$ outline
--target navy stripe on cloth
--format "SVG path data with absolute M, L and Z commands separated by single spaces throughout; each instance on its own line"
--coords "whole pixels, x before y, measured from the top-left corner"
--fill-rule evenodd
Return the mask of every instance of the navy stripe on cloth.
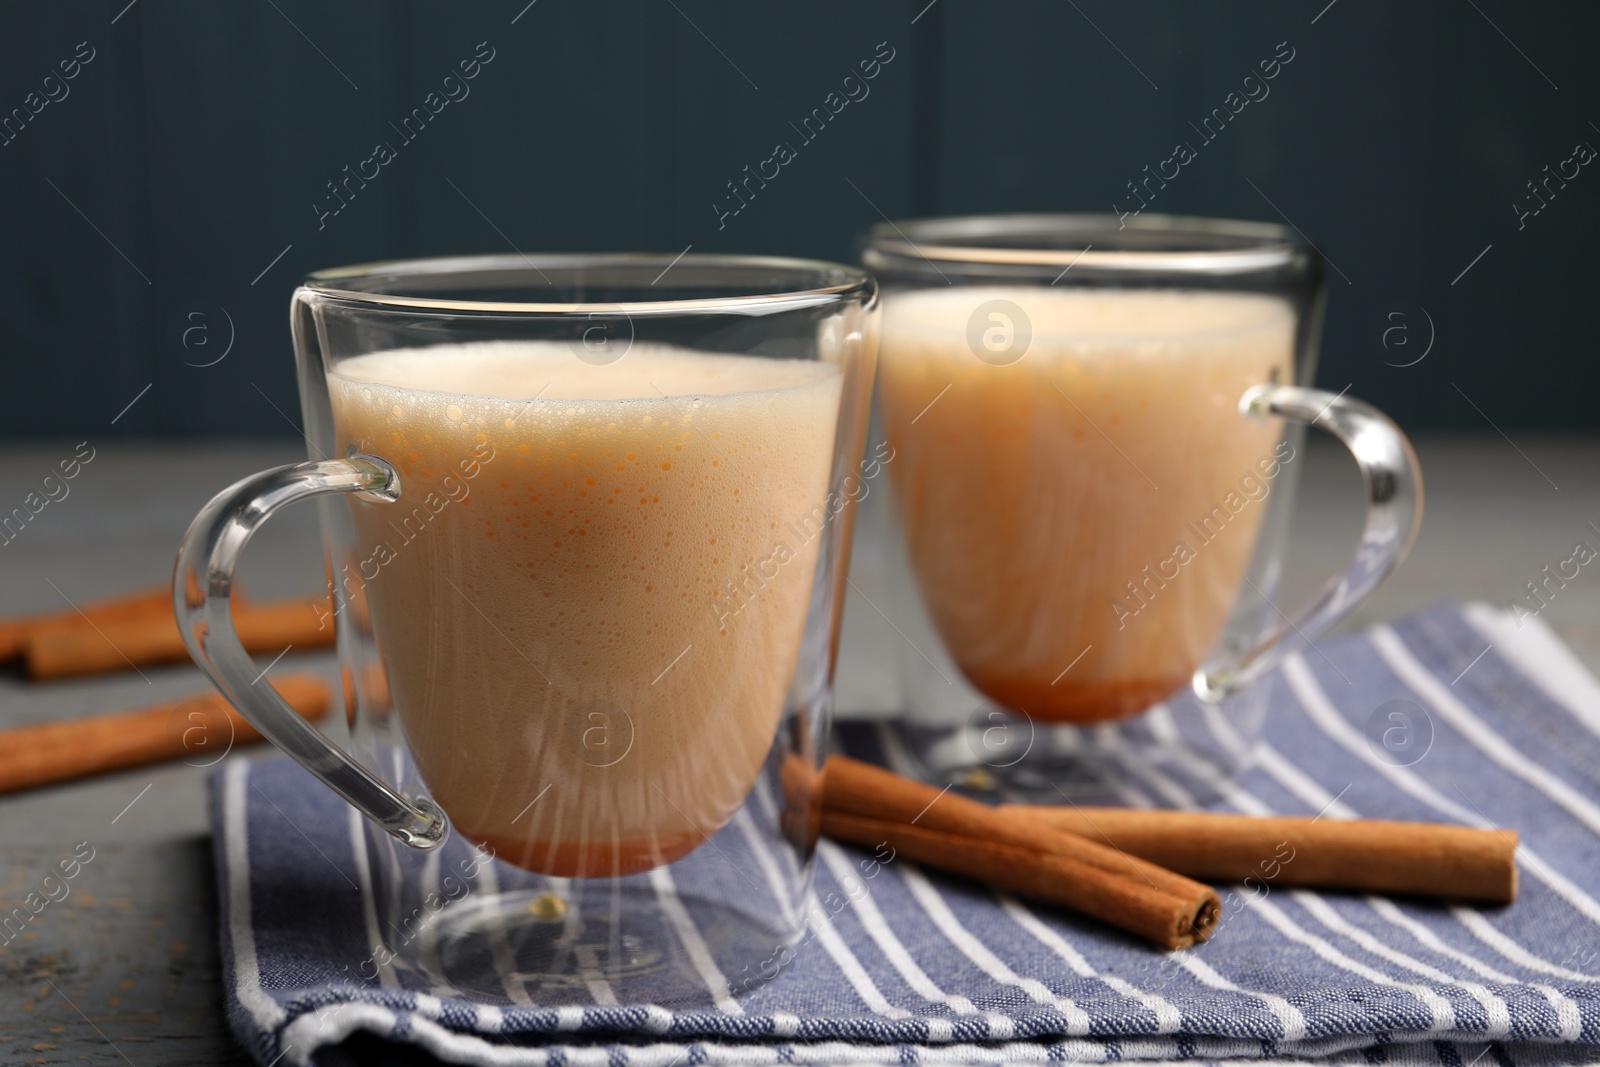
M 603 987 L 588 1006 L 542 1007 L 509 978 L 502 1003 L 481 1004 L 389 969 L 367 982 L 344 961 L 368 959 L 378 934 L 359 817 L 285 758 L 227 762 L 212 780 L 229 1023 L 260 1063 L 308 1064 L 315 1051 L 359 1032 L 414 1045 L 453 1063 L 611 1065 L 1233 1061 L 1292 1058 L 1341 1064 L 1524 1065 L 1600 1062 L 1600 686 L 1541 623 L 1474 606 L 1443 608 L 1361 634 L 1326 641 L 1265 679 L 1272 707 L 1260 738 L 1243 739 L 1224 714 L 1184 696 L 1095 737 L 1099 755 L 1122 768 L 1121 799 L 1133 805 L 1426 820 L 1518 828 L 1521 893 L 1513 907 L 1483 909 L 1300 890 L 1224 891 L 1225 921 L 1211 941 L 1188 952 L 1162 954 L 1087 920 L 896 860 L 859 893 L 859 852 L 823 841 L 816 864 L 816 893 L 828 915 L 779 979 L 692 1011 L 607 1002 Z M 787 877 L 788 857 L 772 855 L 738 818 L 706 848 L 650 879 L 658 894 L 715 882 L 728 855 L 770 882 Z M 1427 755 L 1403 767 L 1370 744 L 1368 718 L 1391 701 L 1407 701 L 1431 729 Z M 844 747 L 894 766 L 898 752 L 882 728 L 857 725 L 840 730 Z M 454 841 L 420 866 L 425 879 L 467 852 Z M 1200 751 L 1248 756 L 1248 769 L 1234 778 Z M 696 908 L 686 906 L 679 935 L 697 938 Z M 487 866 L 477 888 L 493 892 Z

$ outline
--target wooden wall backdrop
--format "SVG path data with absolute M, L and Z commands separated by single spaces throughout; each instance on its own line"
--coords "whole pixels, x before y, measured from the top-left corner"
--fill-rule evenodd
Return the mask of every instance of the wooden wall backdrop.
M 852 259 L 858 233 L 881 216 L 986 211 L 1131 209 L 1127 183 L 1162 165 L 1180 140 L 1198 148 L 1148 210 L 1291 220 L 1336 264 L 1319 384 L 1372 399 L 1410 428 L 1595 427 L 1600 374 L 1591 322 L 1600 174 L 1573 155 L 1580 142 L 1600 147 L 1595 8 L 1486 0 L 1227 3 L 972 0 L 758 5 L 721 0 L 519 0 L 450 4 L 246 0 L 115 0 L 0 7 L 0 433 L 9 438 L 290 434 L 296 414 L 285 310 L 292 285 L 313 268 L 385 258 L 496 250 L 750 251 Z M 723 217 L 729 183 L 781 141 L 798 152 L 740 213 Z M 864 61 L 893 56 L 809 144 L 794 129 Z M 1211 142 L 1192 128 L 1225 103 L 1262 61 L 1293 56 Z M 362 167 L 382 142 L 395 153 L 335 216 L 326 184 Z M 461 94 L 408 140 L 397 127 L 434 92 Z M 473 80 L 443 82 L 481 54 Z

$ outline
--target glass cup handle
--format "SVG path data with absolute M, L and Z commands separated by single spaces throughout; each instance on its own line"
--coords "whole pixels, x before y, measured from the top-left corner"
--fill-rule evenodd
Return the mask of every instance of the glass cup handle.
M 1288 617 L 1279 610 L 1280 621 L 1243 649 L 1220 649 L 1195 671 L 1192 682 L 1195 693 L 1203 700 L 1216 702 L 1256 680 L 1291 654 L 1312 644 L 1374 591 L 1403 560 L 1413 544 L 1421 521 L 1423 493 L 1421 471 L 1409 440 L 1386 415 L 1362 401 L 1320 390 L 1293 386 L 1263 385 L 1246 390 L 1238 403 L 1240 413 L 1248 417 L 1279 417 L 1328 430 L 1349 449 L 1360 469 L 1366 490 L 1366 519 L 1359 548 L 1349 566 L 1329 580 L 1310 602 Z
M 428 850 L 444 841 L 449 825 L 442 811 L 426 797 L 409 800 L 384 783 L 297 714 L 269 685 L 256 685 L 261 676 L 238 638 L 231 619 L 230 598 L 238 557 L 253 534 L 269 517 L 287 505 L 324 494 L 355 492 L 376 500 L 395 502 L 400 496 L 399 473 L 378 457 L 356 454 L 349 458 L 287 465 L 247 477 L 215 496 L 195 517 L 183 539 L 174 573 L 173 598 L 180 631 L 190 654 L 229 702 L 262 734 L 385 830 L 411 846 Z

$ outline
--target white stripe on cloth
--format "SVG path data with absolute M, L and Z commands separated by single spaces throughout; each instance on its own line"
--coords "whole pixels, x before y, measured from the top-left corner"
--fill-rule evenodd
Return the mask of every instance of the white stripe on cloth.
M 1320 898 L 1296 888 L 1290 895 L 1331 929 L 1361 944 L 1363 949 L 1437 980 L 1459 985 L 1480 1003 L 1490 1019 L 1489 1037 L 1501 1037 L 1510 1032 L 1510 1009 L 1505 1000 L 1476 982 L 1464 982 L 1401 953 L 1393 953 L 1364 930 L 1350 925 Z M 1359 813 L 1320 785 L 1265 741 L 1259 741 L 1254 750 L 1256 762 L 1289 791 L 1327 816 L 1353 820 Z M 1449 944 L 1386 898 L 1370 895 L 1362 898 L 1385 922 L 1404 930 L 1426 948 L 1451 958 L 1493 981 L 1519 985 L 1522 981 Z M 1576 1040 L 1583 1026 L 1577 1002 L 1552 987 L 1532 982 L 1555 1010 L 1561 1040 Z M 1210 774 L 1210 784 L 1245 814 L 1276 814 L 1263 800 L 1218 774 Z M 1208 727 L 1225 748 L 1243 744 L 1225 719 L 1208 715 Z M 1450 912 L 1472 933 L 1478 933 L 1466 917 L 1488 925 L 1475 911 L 1457 904 Z M 1533 957 L 1503 934 L 1494 931 L 1498 940 L 1540 963 L 1539 969 L 1561 969 Z M 1176 734 L 1164 704 L 1151 712 L 1165 719 Z M 1191 768 L 1206 771 L 1202 760 Z M 1583 976 L 1586 981 L 1600 981 L 1595 976 Z
M 727 981 L 715 962 L 708 948 L 678 895 L 674 881 L 668 869 L 664 866 L 653 868 L 649 873 L 649 878 L 662 908 L 695 969 L 708 989 L 717 1008 L 726 1014 L 743 1015 L 743 1010 L 731 995 Z
M 1416 958 L 1385 945 L 1372 934 L 1345 919 L 1322 897 L 1305 889 L 1294 889 L 1288 894 L 1326 928 L 1354 942 L 1371 955 L 1382 958 L 1437 982 L 1461 987 L 1484 1008 L 1487 1023 L 1484 1037 L 1497 1039 L 1509 1034 L 1511 1026 L 1510 1008 L 1505 1000 L 1480 983 L 1452 976 Z M 1407 918 L 1387 899 L 1370 895 L 1363 898 L 1364 903 L 1386 922 L 1415 934 L 1417 929 L 1432 939 L 1432 947 L 1481 973 L 1487 972 L 1493 979 L 1516 983 L 1517 979 L 1504 975 L 1464 952 L 1449 948 L 1429 931 Z M 1253 814 L 1271 814 L 1265 810 Z M 1566 1001 L 1576 1011 L 1575 1003 Z
M 890 1003 L 855 956 L 833 925 L 830 917 L 812 917 L 810 925 L 819 942 L 860 998 L 874 1013 L 890 1018 L 908 1018 L 911 1013 Z M 949 1033 L 944 1033 L 944 1039 L 948 1040 Z
M 785 929 L 792 930 L 798 925 L 790 898 L 790 893 L 780 872 L 775 859 L 762 837 L 759 828 L 748 811 L 748 800 L 735 814 L 733 821 L 745 839 L 772 893 Z
M 758 776 L 751 793 L 756 799 L 770 825 L 779 825 L 781 817 L 767 782 L 764 776 Z M 803 878 L 802 862 L 798 860 L 792 850 L 786 848 L 779 851 L 779 861 L 798 884 Z
M 1120 765 L 1136 778 L 1153 794 L 1161 799 L 1162 805 L 1168 807 L 1191 808 L 1196 806 L 1194 798 L 1176 782 L 1166 775 L 1159 773 L 1152 765 L 1135 757 L 1123 760 Z
M 868 892 L 850 903 L 860 924 L 908 986 L 926 1000 L 944 1005 L 960 1014 L 977 1014 L 977 1007 L 964 996 L 947 994 L 926 975 L 897 937 Z M 850 873 L 849 860 L 836 845 L 826 839 L 820 839 L 817 852 L 837 880 L 842 880 L 841 870 Z
M 1466 604 L 1462 614 L 1504 661 L 1543 692 L 1552 703 L 1568 711 L 1577 723 L 1600 738 L 1600 682 L 1539 617 L 1530 616 L 1518 623 L 1511 614 L 1479 603 Z M 1542 959 L 1499 931 L 1481 914 L 1459 906 L 1451 910 L 1480 939 L 1520 966 L 1573 981 L 1600 982 L 1600 976 L 1581 973 Z M 1563 1040 L 1576 1040 L 1582 1029 L 1582 1020 L 1575 1003 L 1546 984 L 1533 984 L 1549 1000 L 1561 1019 Z
M 1391 985 L 1409 992 L 1428 1008 L 1433 1018 L 1428 1033 L 1440 1033 L 1456 1029 L 1454 1006 L 1436 991 L 1421 984 L 1405 982 L 1367 966 L 1342 952 L 1329 942 L 1299 926 L 1280 908 L 1263 897 L 1252 899 L 1248 906 L 1287 938 L 1305 946 L 1326 961 L 1378 984 Z M 1492 1019 L 1505 1018 L 1505 1032 L 1509 1032 L 1509 1007 L 1477 983 L 1461 983 L 1419 961 L 1380 945 L 1381 951 L 1374 954 L 1406 968 L 1450 984 L 1475 987 L 1492 1000 L 1494 1007 L 1480 1000 Z M 1303 890 L 1291 890 L 1290 896 L 1331 929 L 1348 936 L 1357 931 L 1361 936 L 1352 938 L 1369 951 L 1376 940 L 1345 923 L 1313 894 Z M 1165 792 L 1173 797 L 1178 807 L 1193 810 L 1201 806 L 1187 789 L 1152 766 L 1147 766 L 1143 772 L 1151 779 L 1160 781 Z M 1241 800 L 1234 805 L 1255 814 L 1267 814 L 1266 805 L 1213 772 L 1213 784 Z M 1344 929 L 1335 928 L 1324 919 L 1330 914 Z M 1164 706 L 1152 711 L 1170 716 Z
M 1520 984 L 1522 980 L 1497 969 L 1467 952 L 1448 945 L 1436 934 L 1414 918 L 1405 914 L 1394 901 L 1386 897 L 1369 895 L 1364 898 L 1370 906 L 1392 925 L 1402 928 L 1418 942 L 1435 953 L 1452 958 L 1492 981 L 1508 984 Z
M 819 909 L 810 909 L 807 913 L 807 925 L 835 965 L 866 1006 L 876 1014 L 891 1018 L 906 1018 L 910 1013 L 889 1003 L 867 972 L 832 925 L 831 917 L 814 914 Z M 748 811 L 742 807 L 737 817 L 758 863 L 776 898 L 785 902 L 783 908 L 786 924 L 793 923 L 793 913 L 786 903 L 788 894 L 782 873 Z M 769 810 L 769 817 L 776 819 L 776 813 Z
M 1018 899 L 1008 894 L 998 892 L 994 894 L 1008 915 L 1032 936 L 1068 965 L 1077 975 L 1099 981 L 1115 992 L 1140 1004 L 1155 1016 L 1157 1034 L 1175 1033 L 1182 1028 L 1183 1014 L 1166 999 L 1153 992 L 1142 990 L 1116 975 L 1107 975 L 1099 973 L 1078 950 L 1043 922 Z M 1120 783 L 1116 786 L 1118 794 L 1132 807 L 1149 807 L 1149 801 L 1136 791 L 1122 787 Z M 1076 744 L 1063 738 L 1064 731 L 1054 731 L 1049 735 L 1054 751 L 1058 753 L 1065 746 L 1077 749 Z M 1026 798 L 1012 794 L 1002 782 L 1001 791 L 1008 800 L 1021 801 Z
M 1342 952 L 1324 939 L 1300 927 L 1279 907 L 1263 897 L 1247 905 L 1288 939 L 1303 945 L 1325 961 L 1377 984 L 1392 986 L 1409 992 L 1430 1012 L 1431 1020 L 1426 1033 L 1437 1034 L 1454 1030 L 1456 1023 L 1454 1008 L 1449 1000 L 1425 985 L 1405 982 L 1367 966 Z
M 1409 769 L 1391 764 L 1376 757 L 1366 744 L 1328 699 L 1301 656 L 1297 654 L 1288 658 L 1281 668 L 1283 676 L 1310 719 L 1328 736 L 1414 798 L 1461 823 L 1487 829 L 1495 828 L 1487 819 L 1445 797 Z M 1518 844 L 1517 861 L 1592 922 L 1600 925 L 1600 902 L 1550 866 L 1524 842 Z
M 1224 976 L 1209 964 L 1188 949 L 1174 954 L 1173 958 L 1198 981 L 1209 987 L 1237 993 L 1262 1001 L 1279 1021 L 1282 1028 L 1282 1042 L 1296 1042 L 1304 1040 L 1308 1031 L 1308 1023 L 1302 1012 L 1285 998 L 1276 994 L 1241 987 Z
M 1358 818 L 1356 810 L 1330 793 L 1263 739 L 1255 748 L 1256 762 L 1292 793 L 1326 815 L 1336 818 Z M 1363 900 L 1385 921 L 1404 930 L 1425 947 L 1462 963 L 1491 980 L 1515 984 L 1521 981 L 1492 967 L 1468 953 L 1449 946 L 1419 922 L 1405 915 L 1393 902 L 1383 897 L 1368 894 Z M 1491 1023 L 1486 1036 L 1500 1037 L 1510 1032 L 1509 1006 L 1505 1000 L 1479 984 L 1454 979 L 1406 955 L 1404 965 L 1432 977 L 1460 985 L 1479 1001 Z M 1532 983 L 1556 1011 L 1560 1039 L 1573 1040 L 1582 1032 L 1578 1004 L 1548 985 Z M 1387 955 L 1388 949 L 1370 935 L 1357 929 L 1353 935 L 1340 927 L 1349 926 L 1319 898 L 1313 898 L 1326 913 L 1312 912 L 1324 925 L 1343 933 L 1375 955 Z M 1272 814 L 1269 807 L 1240 786 L 1228 786 L 1236 806 L 1255 815 Z M 1226 748 L 1242 742 L 1221 716 L 1207 717 L 1210 730 Z M 1471 933 L 1473 928 L 1462 919 L 1463 913 L 1482 918 L 1468 908 L 1456 905 L 1451 912 Z M 1310 895 L 1296 889 L 1293 899 L 1305 906 Z
M 1357 810 L 1317 782 L 1268 743 L 1263 741 L 1257 747 L 1258 764 L 1287 790 L 1314 810 L 1331 819 L 1354 819 L 1359 817 Z
M 776 1037 L 791 1038 L 797 1034 L 803 1024 L 803 1020 L 798 1016 L 791 1013 L 775 1009 L 771 1014 L 770 1018 L 772 1035 Z
M 1172 953 L 1168 958 L 1174 960 L 1198 982 L 1210 988 L 1236 993 L 1261 1001 L 1279 1022 L 1283 1041 L 1299 1041 L 1304 1039 L 1308 1031 L 1308 1024 L 1302 1012 L 1285 998 L 1276 994 L 1241 987 L 1228 979 L 1190 950 Z M 1179 740 L 1176 728 L 1172 725 L 1164 705 L 1157 704 L 1148 712 L 1146 718 L 1154 737 L 1173 743 Z M 1121 754 L 1123 738 L 1115 730 L 1096 728 L 1096 734 L 1103 751 L 1108 754 Z M 1150 808 L 1155 806 L 1150 798 L 1141 792 L 1122 783 L 1118 787 L 1118 794 L 1134 808 Z M 1117 765 L 1137 775 L 1143 761 L 1136 759 L 1120 759 Z M 1193 799 L 1181 789 L 1177 795 L 1180 799 L 1176 806 L 1183 806 L 1181 799 Z M 1166 786 L 1166 782 L 1159 778 L 1150 785 Z M 1158 791 L 1170 793 L 1170 789 L 1164 788 Z
M 1157 1022 L 1156 1034 L 1177 1033 L 1183 1022 L 1182 1013 L 1166 999 L 1155 993 L 1141 990 L 1119 976 L 1099 974 L 1083 955 L 1062 937 L 1045 924 L 1014 896 L 997 892 L 997 897 L 1006 913 L 1024 929 L 1053 952 L 1080 976 L 1099 980 L 1118 993 L 1136 1001 L 1152 1012 Z
M 1596 835 L 1600 837 L 1600 807 L 1573 788 L 1550 768 L 1537 765 L 1469 709 L 1443 682 L 1417 660 L 1396 632 L 1386 625 L 1378 625 L 1368 633 L 1371 643 L 1398 678 L 1464 738 L 1493 762 L 1535 788 L 1564 809 Z
M 1254 762 L 1309 807 L 1335 819 L 1359 819 L 1360 813 L 1322 786 L 1265 740 L 1260 740 L 1254 748 Z M 1450 906 L 1451 916 L 1487 947 L 1525 968 L 1590 983 L 1600 981 L 1600 975 L 1584 975 L 1541 959 L 1496 929 L 1475 909 L 1461 905 Z M 1406 916 L 1388 898 L 1368 896 L 1368 901 L 1390 922 L 1407 930 L 1420 942 L 1463 963 L 1495 981 L 1519 982 L 1463 951 L 1448 947 L 1423 925 Z M 1204 710 L 1209 729 L 1224 746 L 1238 752 L 1244 743 L 1215 707 L 1209 706 Z M 1568 1018 L 1575 1018 L 1576 1003 L 1546 985 L 1533 985 L 1553 1003 L 1566 1026 Z
M 1120 751 L 1122 739 L 1118 726 L 1114 723 L 1105 723 L 1084 728 L 1093 738 L 1093 745 L 1101 755 L 1109 755 Z M 1142 793 L 1127 786 L 1120 776 L 1108 775 L 1109 780 L 1105 783 L 1124 805 L 1134 808 L 1149 808 L 1153 806 L 1151 800 Z M 1057 744 L 1057 750 L 1064 748 L 1070 751 L 1085 752 L 1084 746 L 1074 745 L 1070 746 Z M 1055 731 L 1055 737 L 1065 740 L 1066 731 Z
M 1463 607 L 1463 615 L 1500 657 L 1530 681 L 1555 703 L 1568 711 L 1576 721 L 1594 735 L 1600 738 L 1600 682 L 1542 619 L 1532 615 L 1517 623 L 1510 614 L 1481 603 L 1472 603 Z
M 1475 909 L 1462 905 L 1452 905 L 1450 913 L 1467 931 L 1494 951 L 1526 968 L 1586 982 L 1600 981 L 1600 976 L 1583 975 L 1543 960 L 1497 930 Z M 1264 741 L 1259 748 L 1260 764 L 1286 788 L 1308 804 L 1334 818 L 1351 819 L 1361 817 L 1357 811 L 1335 797 Z M 1465 951 L 1451 947 L 1425 926 L 1407 915 L 1392 901 L 1385 897 L 1368 895 L 1365 899 L 1387 921 L 1406 930 L 1420 943 L 1438 953 L 1455 959 L 1494 981 L 1517 983 L 1523 980 L 1504 973 Z M 1534 987 L 1551 999 L 1564 1020 L 1569 1012 L 1576 1018 L 1577 1004 L 1550 987 L 1535 983 Z
M 1066 1018 L 1066 1032 L 1071 1036 L 1084 1036 L 1090 1031 L 1089 1016 L 1069 998 L 1058 996 L 1040 981 L 1018 975 L 974 935 L 962 925 L 937 891 L 920 871 L 907 863 L 900 872 L 909 891 L 940 932 L 969 959 L 994 980 L 1020 989 L 1038 1003 L 1051 1005 Z
M 356 808 L 346 805 L 345 809 L 349 841 L 358 884 L 366 933 L 366 945 L 376 969 L 380 985 L 387 988 L 396 988 L 398 983 L 387 952 L 379 952 L 388 943 L 382 934 L 378 919 L 375 898 L 366 848 L 364 818 Z
M 225 828 L 225 862 L 227 878 L 227 913 L 236 996 L 261 1031 L 269 1033 L 280 1027 L 288 1016 L 283 1007 L 263 991 L 253 930 L 247 810 L 247 791 L 251 762 L 237 759 L 225 766 L 223 773 L 223 820 Z
M 596 947 L 592 945 L 576 945 L 572 951 L 580 969 L 579 974 L 596 1005 L 608 1007 L 617 1006 L 619 1002 L 610 984 L 605 978 Z
M 1248 745 L 1227 719 L 1218 705 L 1202 702 L 1200 706 L 1202 716 L 1210 731 L 1232 758 L 1242 765 L 1248 764 L 1259 750 L 1259 746 Z
M 909 1017 L 911 1013 L 890 1003 L 843 938 L 833 926 L 831 916 L 818 916 L 814 908 L 806 912 L 806 924 L 835 965 L 867 1007 L 876 1014 L 895 1019 Z M 781 874 L 753 819 L 742 808 L 740 813 L 749 825 L 746 835 L 757 857 L 757 861 L 777 897 L 787 899 Z M 776 823 L 779 817 L 775 804 L 763 780 L 758 779 L 753 792 L 768 819 Z M 800 868 L 792 859 L 783 865 L 798 878 Z M 948 1040 L 950 1033 L 931 1026 L 930 1035 L 938 1031 L 943 1040 Z M 792 915 L 792 909 L 785 907 L 786 914 Z
M 420 926 L 417 937 L 419 955 L 424 967 L 432 977 L 433 992 L 444 996 L 459 997 L 460 993 L 445 978 L 438 952 L 437 916 L 429 916 Z M 427 853 L 422 864 L 420 891 L 424 898 L 431 894 L 437 899 L 443 899 L 439 874 L 442 848 L 434 848 Z
M 1542 959 L 1493 927 L 1479 911 L 1465 905 L 1452 905 L 1449 910 L 1453 918 L 1473 936 L 1492 950 L 1524 968 L 1591 983 L 1600 981 L 1600 976 L 1579 974 Z M 1360 817 L 1357 811 L 1333 796 L 1264 741 L 1259 748 L 1260 765 L 1311 807 L 1324 811 L 1330 816 L 1343 819 Z M 1450 946 L 1425 926 L 1407 915 L 1387 897 L 1369 896 L 1365 899 L 1386 921 L 1405 930 L 1419 942 L 1433 951 L 1457 960 L 1493 981 L 1517 983 L 1523 980 L 1502 972 L 1467 952 Z M 1581 1025 L 1576 1003 L 1549 985 L 1530 983 L 1551 1002 L 1562 1022 L 1564 1036 L 1573 1024 Z
M 524 982 L 518 979 L 515 959 L 502 918 L 491 905 L 486 909 L 488 937 L 495 968 L 508 999 L 518 1006 L 531 1007 L 534 1003 L 528 994 Z M 478 887 L 488 905 L 499 892 L 498 879 L 492 863 L 485 862 L 478 865 Z
M 1407 930 L 1418 942 L 1440 954 L 1455 958 L 1494 981 L 1516 984 L 1519 980 L 1493 968 L 1465 952 L 1448 946 L 1435 934 L 1420 923 L 1403 913 L 1395 903 L 1387 898 L 1369 897 L 1374 907 L 1394 924 Z M 1550 985 L 1543 983 L 1527 983 L 1548 1001 L 1556 1014 L 1558 1030 L 1555 1036 L 1562 1041 L 1576 1041 L 1582 1033 L 1582 1017 L 1577 1003 Z M 1452 909 L 1454 917 L 1470 930 L 1470 926 L 1465 917 L 1469 915 L 1482 920 L 1482 916 L 1468 908 L 1458 905 Z
M 619 1002 L 599 962 L 598 951 L 594 945 L 578 943 L 584 928 L 583 922 L 586 897 L 583 893 L 575 891 L 571 877 L 546 876 L 547 891 L 568 902 L 561 935 L 555 947 L 564 954 L 557 960 L 563 960 L 569 951 L 577 965 L 577 973 L 595 1004 L 601 1006 L 617 1006 Z M 561 961 L 554 964 L 559 969 Z
M 1535 970 L 1569 980 L 1593 984 L 1600 981 L 1600 975 L 1578 972 L 1550 962 L 1534 954 L 1493 926 L 1485 916 L 1473 909 L 1462 906 L 1454 906 L 1451 913 L 1477 937 L 1507 959 L 1530 970 Z
M 1341 917 L 1328 902 L 1316 894 L 1296 888 L 1291 897 L 1330 930 L 1342 934 L 1372 955 L 1380 957 L 1439 983 L 1456 985 L 1463 989 L 1483 1007 L 1487 1021 L 1483 1037 L 1493 1040 L 1506 1036 L 1511 1030 L 1510 1010 L 1506 1001 L 1479 983 L 1452 976 L 1383 943 L 1372 934 Z
M 1145 721 L 1153 739 L 1163 746 L 1171 748 L 1182 748 L 1184 743 L 1181 733 L 1173 719 L 1166 703 L 1157 703 L 1147 710 Z

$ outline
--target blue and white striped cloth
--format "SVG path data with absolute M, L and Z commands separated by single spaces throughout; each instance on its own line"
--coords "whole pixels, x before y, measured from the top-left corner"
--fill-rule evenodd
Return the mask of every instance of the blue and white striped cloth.
M 364 958 L 373 902 L 353 814 L 284 759 L 225 764 L 213 781 L 223 950 L 232 1028 L 259 1061 L 296 1064 L 358 1032 L 419 1046 L 453 1063 L 599 1065 L 953 1063 L 1302 1058 L 1349 1064 L 1509 1065 L 1600 1061 L 1600 685 L 1543 624 L 1473 605 L 1442 609 L 1358 635 L 1328 640 L 1270 677 L 1272 707 L 1249 768 L 1230 785 L 1195 759 L 1130 764 L 1128 803 L 1183 807 L 1223 789 L 1219 810 L 1441 821 L 1518 829 L 1521 897 L 1509 908 L 1451 906 L 1278 888 L 1256 898 L 1224 892 L 1226 919 L 1214 939 L 1192 951 L 1163 955 L 1091 922 L 897 861 L 884 867 L 865 894 L 843 891 L 862 855 L 824 841 L 816 893 L 842 903 L 778 980 L 692 1012 L 646 1004 L 540 1007 L 518 989 L 492 1007 L 393 980 L 362 982 L 335 961 Z M 1178 751 L 1185 737 L 1214 746 L 1243 745 L 1225 720 L 1180 699 L 1127 727 L 1150 751 Z M 1373 713 L 1395 699 L 1418 707 L 1430 747 L 1399 759 L 1371 741 Z M 895 752 L 867 727 L 865 755 L 894 762 Z

